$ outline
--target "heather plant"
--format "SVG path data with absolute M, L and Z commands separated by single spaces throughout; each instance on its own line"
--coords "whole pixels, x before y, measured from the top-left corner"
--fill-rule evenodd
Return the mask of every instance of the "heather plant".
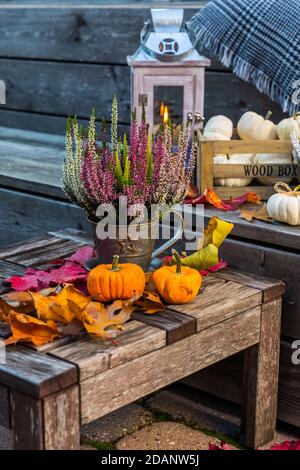
M 76 118 L 69 118 L 66 130 L 66 156 L 63 169 L 63 187 L 70 200 L 84 209 L 91 220 L 97 220 L 95 214 L 98 206 L 102 204 L 113 204 L 117 209 L 120 196 L 127 196 L 128 206 L 144 204 L 149 211 L 152 204 L 158 204 L 171 207 L 183 200 L 193 173 L 196 152 L 195 143 L 191 143 L 190 125 L 183 125 L 180 134 L 178 147 L 175 152 L 172 147 L 172 123 L 162 125 L 157 132 L 151 135 L 143 111 L 142 121 L 138 123 L 134 112 L 131 120 L 129 143 L 125 134 L 122 139 L 118 139 L 118 110 L 116 96 L 113 101 L 112 110 L 110 143 L 107 142 L 106 122 L 102 119 L 100 140 L 97 139 L 94 109 L 91 115 L 88 129 L 84 131 L 79 125 Z

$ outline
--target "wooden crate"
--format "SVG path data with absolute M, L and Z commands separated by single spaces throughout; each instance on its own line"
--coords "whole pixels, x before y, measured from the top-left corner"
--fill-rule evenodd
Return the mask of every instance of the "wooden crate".
M 268 164 L 260 165 L 254 164 L 250 165 L 244 164 L 214 164 L 213 159 L 215 155 L 226 154 L 286 154 L 292 152 L 292 145 L 290 141 L 276 140 L 251 141 L 245 140 L 215 141 L 206 141 L 198 130 L 197 134 L 198 143 L 197 185 L 201 195 L 206 188 L 210 188 L 217 192 L 221 198 L 228 199 L 231 197 L 237 197 L 249 191 L 254 191 L 261 196 L 262 199 L 268 199 L 270 195 L 274 193 L 274 186 L 265 186 L 255 181 L 255 177 L 263 177 L 270 176 L 276 178 L 279 182 L 286 176 L 293 177 L 293 182 L 297 183 L 296 177 L 300 177 L 300 166 L 293 164 Z M 214 178 L 246 178 L 245 177 L 253 177 L 251 185 L 238 187 L 214 186 Z

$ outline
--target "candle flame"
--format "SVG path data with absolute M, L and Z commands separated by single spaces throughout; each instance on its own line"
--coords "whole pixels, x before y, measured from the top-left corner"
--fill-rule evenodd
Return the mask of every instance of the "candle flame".
M 163 117 L 165 109 L 165 105 L 163 101 L 162 101 L 160 105 L 160 116 Z
M 169 120 L 169 113 L 168 106 L 166 106 L 164 107 L 163 120 L 164 124 L 167 124 Z

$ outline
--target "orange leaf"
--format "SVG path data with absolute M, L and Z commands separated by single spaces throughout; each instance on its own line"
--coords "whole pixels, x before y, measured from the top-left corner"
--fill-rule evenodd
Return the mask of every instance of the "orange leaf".
M 261 202 L 261 198 L 257 193 L 253 192 L 250 192 L 246 193 L 246 198 L 247 202 L 255 203 L 257 204 Z
M 153 314 L 164 310 L 166 308 L 165 307 L 161 300 L 159 294 L 153 291 L 144 291 L 141 297 L 134 303 L 137 307 L 138 311 L 149 314 Z
M 207 203 L 211 204 L 212 205 L 217 208 L 224 209 L 224 205 L 225 206 L 223 202 L 220 198 L 214 191 L 209 188 L 207 188 L 204 193 Z
M 62 323 L 70 323 L 75 317 L 81 320 L 81 315 L 83 310 L 90 300 L 90 298 L 71 285 L 67 285 L 56 295 L 51 295 L 46 297 L 40 293 L 32 293 L 33 298 L 38 317 L 47 320 L 56 321 Z
M 119 300 L 114 301 L 111 305 L 106 308 L 104 305 L 98 302 L 89 302 L 82 314 L 82 318 L 84 326 L 89 333 L 98 337 L 113 338 L 117 336 L 118 331 L 122 330 L 122 325 L 128 320 L 135 309 L 134 300 L 130 299 L 129 301 L 123 302 Z M 115 312 L 119 311 L 119 313 Z
M 24 313 L 26 314 L 31 312 L 34 310 L 34 306 L 32 296 L 27 292 L 10 292 L 12 293 L 5 294 L 0 297 L 0 321 L 6 319 L 10 312 L 12 310 L 19 313 Z
M 12 332 L 12 336 L 5 340 L 5 345 L 14 344 L 20 342 L 31 342 L 35 345 L 38 346 L 42 345 L 51 341 L 58 336 L 57 326 L 54 322 L 50 321 L 46 322 L 46 323 L 28 315 L 23 314 L 19 313 L 12 313 L 8 316 L 7 321 L 10 326 Z

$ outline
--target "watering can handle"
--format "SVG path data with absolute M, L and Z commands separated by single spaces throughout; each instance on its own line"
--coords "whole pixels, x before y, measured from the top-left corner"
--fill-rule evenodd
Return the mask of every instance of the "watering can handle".
M 153 251 L 151 259 L 155 258 L 160 254 L 165 251 L 173 245 L 176 241 L 180 239 L 183 233 L 184 229 L 184 222 L 183 218 L 181 214 L 175 210 L 170 211 L 172 212 L 177 216 L 180 221 L 180 223 L 178 226 L 177 230 L 174 235 L 171 239 L 167 241 L 161 246 L 154 251 Z

